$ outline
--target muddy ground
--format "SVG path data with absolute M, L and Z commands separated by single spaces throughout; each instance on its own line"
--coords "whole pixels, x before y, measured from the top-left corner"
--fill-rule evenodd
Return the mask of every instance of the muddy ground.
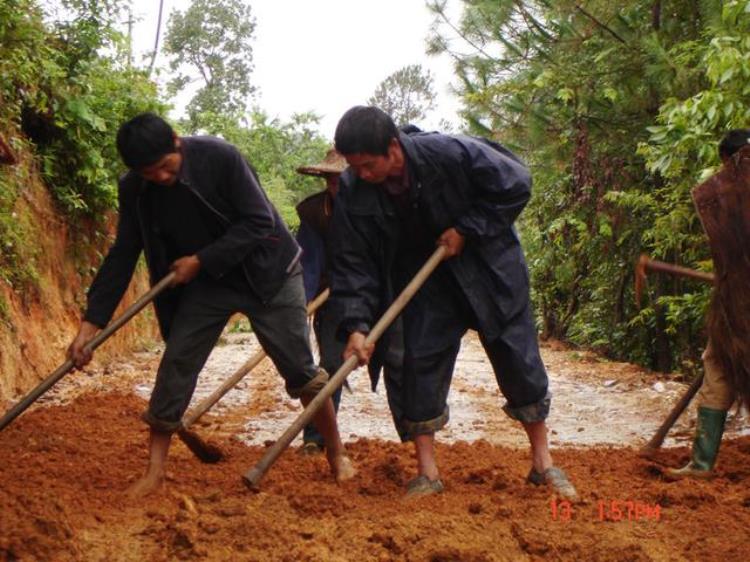
M 363 372 L 350 376 L 353 393 L 344 395 L 340 417 L 342 435 L 359 471 L 356 479 L 337 486 L 321 458 L 296 455 L 297 442 L 269 471 L 258 494 L 246 490 L 239 477 L 260 459 L 268 443 L 280 435 L 300 410 L 283 395 L 275 371 L 265 362 L 196 426 L 200 434 L 221 446 L 227 457 L 217 465 L 200 464 L 179 440 L 174 443 L 165 488 L 147 500 L 129 500 L 123 491 L 145 468 L 147 428 L 139 421 L 160 352 L 158 348 L 135 354 L 128 362 L 95 367 L 68 377 L 41 402 L 0 433 L 0 560 L 407 560 L 422 561 L 569 560 L 747 560 L 750 537 L 750 441 L 746 416 L 731 414 L 715 480 L 688 484 L 664 482 L 661 471 L 686 461 L 695 416 L 692 410 L 680 421 L 656 462 L 638 458 L 636 449 L 652 434 L 686 385 L 627 364 L 615 363 L 550 342 L 542 347 L 554 395 L 550 427 L 555 460 L 568 471 L 584 501 L 572 507 L 554 501 L 547 491 L 524 483 L 529 464 L 523 431 L 500 412 L 502 400 L 475 335 L 465 338 L 451 393 L 451 423 L 439 436 L 438 456 L 446 491 L 441 496 L 406 500 L 403 486 L 416 472 L 410 446 L 397 443 L 381 389 L 374 395 Z M 228 332 L 202 374 L 195 400 L 201 400 L 257 348 L 251 335 Z

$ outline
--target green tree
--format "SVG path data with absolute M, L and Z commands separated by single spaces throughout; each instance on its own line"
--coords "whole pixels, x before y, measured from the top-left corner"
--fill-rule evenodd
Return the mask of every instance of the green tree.
M 434 108 L 435 94 L 432 75 L 429 71 L 425 71 L 419 64 L 405 66 L 393 73 L 380 83 L 368 101 L 369 105 L 374 105 L 380 108 L 390 115 L 398 125 L 402 125 L 423 120 L 429 111 Z
M 165 53 L 171 56 L 170 69 L 177 75 L 169 82 L 169 92 L 173 95 L 184 90 L 192 83 L 199 82 L 200 86 L 188 104 L 186 128 L 192 133 L 202 127 L 205 116 L 210 113 L 218 115 L 226 114 L 241 115 L 246 111 L 249 98 L 255 90 L 250 81 L 252 70 L 252 42 L 255 25 L 250 6 L 238 0 L 195 0 L 184 12 L 175 11 L 170 18 L 164 46 Z
M 125 1 L 107 0 L 62 0 L 60 12 L 44 18 L 38 3 L 30 0 L 14 0 L 0 4 L 0 115 L 19 129 L 36 148 L 42 172 L 56 198 L 69 213 L 95 213 L 113 206 L 116 194 L 116 179 L 122 168 L 114 146 L 114 133 L 121 122 L 140 111 L 160 108 L 155 87 L 140 70 L 129 68 L 120 55 L 124 52 L 124 37 L 116 30 Z
M 429 2 L 436 15 L 435 33 L 430 42 L 431 52 L 446 52 L 453 56 L 466 118 L 474 132 L 494 137 L 524 155 L 533 172 L 535 193 L 521 223 L 543 332 L 664 370 L 696 362 L 703 343 L 702 322 L 708 289 L 695 283 L 661 277 L 651 278 L 651 305 L 639 313 L 632 303 L 632 265 L 640 252 L 695 267 L 705 267 L 709 252 L 687 192 L 716 162 L 715 145 L 723 130 L 733 124 L 746 124 L 748 102 L 745 57 L 747 1 L 630 0 L 614 4 L 601 0 L 584 2 L 536 0 L 466 0 L 459 19 L 449 17 L 450 5 L 444 0 Z

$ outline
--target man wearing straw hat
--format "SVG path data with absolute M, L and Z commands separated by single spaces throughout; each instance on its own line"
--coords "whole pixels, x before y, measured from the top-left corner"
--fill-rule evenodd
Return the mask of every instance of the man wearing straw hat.
M 316 164 L 299 167 L 297 173 L 320 177 L 325 180 L 326 189 L 310 196 L 297 205 L 296 210 L 301 222 L 296 239 L 303 251 L 301 259 L 306 300 L 310 301 L 318 294 L 328 288 L 328 270 L 331 257 L 328 245 L 328 228 L 333 209 L 333 203 L 338 187 L 338 179 L 341 173 L 346 167 L 346 161 L 333 148 L 327 152 L 323 161 Z M 320 364 L 328 373 L 333 374 L 340 366 L 344 345 L 336 339 L 331 327 L 330 307 L 324 303 L 315 313 L 313 325 L 320 352 Z M 313 455 L 324 451 L 324 440 L 313 424 L 308 424 L 303 430 L 303 445 L 299 452 L 304 455 Z M 338 412 L 341 395 L 341 387 L 333 395 L 334 409 Z
M 334 149 L 330 149 L 322 161 L 317 164 L 299 167 L 297 173 L 321 177 L 326 181 L 326 189 L 304 199 L 296 208 L 300 221 L 297 240 L 303 251 L 301 261 L 307 302 L 329 287 L 332 256 L 329 232 L 340 175 L 347 166 L 345 159 Z M 316 312 L 313 325 L 320 352 L 320 366 L 332 375 L 342 366 L 345 343 L 338 339 L 336 333 L 338 322 L 330 305 L 326 302 Z M 400 395 L 400 363 L 402 359 L 402 352 L 399 346 L 392 343 L 384 368 L 386 390 L 396 429 L 402 441 L 407 438 L 401 423 L 402 408 L 398 399 Z M 298 452 L 305 455 L 321 453 L 324 449 L 323 438 L 312 423 L 303 430 L 303 445 Z M 341 398 L 340 387 L 333 396 L 334 406 L 337 412 Z M 372 379 L 374 391 L 378 380 Z

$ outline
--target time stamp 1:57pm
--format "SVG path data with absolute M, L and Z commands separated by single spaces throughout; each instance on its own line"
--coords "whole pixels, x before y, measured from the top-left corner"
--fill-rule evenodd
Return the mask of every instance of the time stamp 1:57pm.
M 595 505 L 594 519 L 603 522 L 634 521 L 661 521 L 661 506 L 657 504 L 650 504 L 638 501 L 622 500 L 598 500 Z M 575 506 L 570 501 L 553 499 L 550 503 L 551 520 L 564 522 L 572 520 L 574 515 L 582 508 Z

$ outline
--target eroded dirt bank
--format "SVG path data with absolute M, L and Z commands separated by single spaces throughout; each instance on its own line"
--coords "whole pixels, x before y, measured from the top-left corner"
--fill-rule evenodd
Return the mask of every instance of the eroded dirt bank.
M 558 420 L 551 420 L 557 462 L 567 469 L 584 500 L 569 513 L 560 505 L 555 520 L 547 491 L 524 484 L 529 461 L 519 429 L 490 414 L 487 404 L 499 405 L 489 377 L 486 389 L 464 371 L 457 372 L 451 399 L 455 415 L 437 450 L 447 491 L 442 496 L 405 501 L 402 489 L 415 470 L 410 447 L 393 442 L 382 395 L 368 394 L 364 375 L 353 376 L 354 394 L 343 397 L 341 431 L 360 472 L 353 481 L 337 486 L 327 472 L 324 460 L 285 453 L 268 474 L 259 493 L 248 492 L 239 479 L 264 453 L 263 440 L 278 436 L 297 412 L 295 404 L 279 398 L 276 376 L 268 366 L 249 378 L 217 415 L 208 416 L 196 429 L 223 447 L 227 460 L 215 465 L 202 465 L 179 441 L 174 444 L 166 486 L 157 495 L 135 503 L 122 493 L 146 463 L 146 428 L 139 420 L 157 352 L 136 355 L 130 363 L 74 375 L 43 404 L 28 412 L 0 434 L 0 560 L 407 560 L 411 561 L 578 560 L 746 560 L 750 526 L 750 437 L 733 437 L 723 443 L 716 480 L 687 484 L 663 482 L 661 467 L 683 463 L 688 452 L 685 446 L 665 450 L 656 462 L 638 458 L 634 447 L 606 443 L 607 425 L 616 437 L 608 442 L 636 444 L 649 436 L 684 386 L 667 382 L 662 390 L 653 375 L 626 365 L 605 363 L 555 346 L 544 349 L 557 397 Z M 233 334 L 212 359 L 199 389 L 203 394 L 253 350 L 247 334 Z M 461 369 L 473 364 L 471 375 L 485 367 L 474 357 L 471 338 L 464 344 Z M 619 387 L 629 411 L 605 411 L 621 401 L 606 398 Z M 587 432 L 599 436 L 572 447 L 561 444 Z M 619 521 L 611 502 L 623 512 Z M 232 351 L 234 345 L 242 346 L 243 354 Z M 626 501 L 636 502 L 630 514 Z M 683 431 L 691 432 L 689 418 Z
M 24 188 L 15 202 L 13 218 L 26 224 L 24 232 L 28 263 L 23 264 L 33 279 L 21 288 L 13 286 L 8 280 L 0 278 L 0 410 L 11 400 L 32 388 L 64 361 L 64 352 L 75 334 L 85 300 L 85 292 L 93 272 L 86 264 L 98 264 L 102 257 L 100 253 L 107 245 L 107 237 L 99 232 L 100 228 L 89 221 L 81 221 L 74 227 L 62 220 L 47 189 L 41 182 L 33 158 L 23 151 L 19 156 L 20 162 L 13 172 L 24 178 Z M 112 337 L 100 351 L 100 357 L 122 356 L 141 342 L 153 340 L 158 332 L 150 310 L 141 314 Z M 149 289 L 144 268 L 139 268 L 125 296 L 117 314 Z M 116 221 L 108 221 L 108 225 L 112 235 Z

